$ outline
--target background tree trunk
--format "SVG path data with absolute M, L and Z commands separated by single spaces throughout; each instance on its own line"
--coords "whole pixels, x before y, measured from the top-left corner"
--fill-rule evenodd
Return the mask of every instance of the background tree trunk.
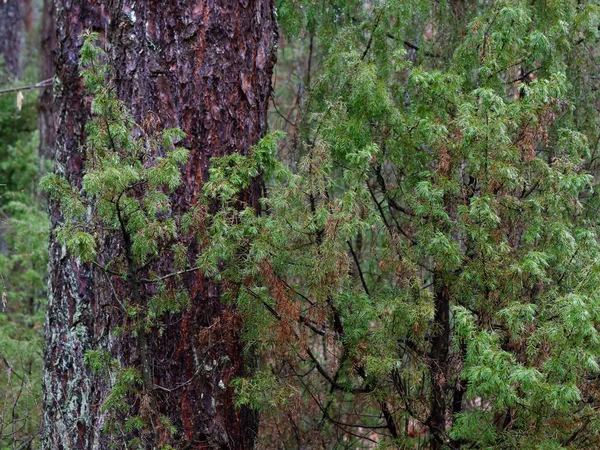
M 40 161 L 40 165 L 43 173 L 45 165 L 45 161 L 52 158 L 53 150 L 56 139 L 56 134 L 53 111 L 53 88 L 51 84 L 50 86 L 43 87 L 40 93 L 39 102 L 38 127 L 40 134 L 40 145 L 39 149 Z M 56 28 L 54 2 L 53 0 L 43 0 L 41 32 L 41 80 L 47 80 L 53 78 L 55 71 L 54 60 L 56 47 L 57 43 L 56 38 Z
M 21 52 L 23 41 L 23 29 L 27 6 L 26 2 L 22 0 L 4 0 L 0 2 L 0 54 L 4 59 L 4 68 L 10 77 L 19 77 L 21 66 L 20 62 L 21 58 Z
M 153 129 L 179 127 L 186 132 L 185 146 L 191 150 L 189 162 L 182 170 L 183 184 L 170 200 L 173 212 L 184 213 L 198 201 L 211 157 L 237 152 L 245 153 L 265 134 L 270 81 L 275 57 L 276 31 L 272 0 L 216 1 L 113 0 L 106 2 L 56 0 L 58 51 L 56 62 L 59 85 L 55 103 L 57 126 L 55 170 L 79 186 L 85 157 L 80 150 L 85 141 L 84 126 L 90 112 L 78 73 L 79 36 L 86 27 L 100 32 L 108 43 L 115 88 L 138 122 Z M 247 372 L 249 362 L 243 360 L 239 333 L 242 325 L 233 308 L 222 303 L 219 285 L 195 271 L 183 279 L 192 304 L 183 313 L 167 315 L 162 332 L 149 331 L 147 343 L 153 384 L 162 388 L 149 392 L 158 414 L 168 417 L 179 431 L 170 444 L 176 448 L 199 449 L 210 448 L 235 449 L 252 448 L 259 420 L 253 411 L 234 408 L 230 380 Z M 125 366 L 140 366 L 140 351 L 130 333 L 116 340 L 108 336 L 111 329 L 125 320 L 118 313 L 108 274 L 80 265 L 51 237 L 51 292 L 47 317 L 44 386 L 45 422 L 45 448 L 107 448 L 109 441 L 118 444 L 120 437 L 102 436 L 100 430 L 106 418 L 99 409 L 111 390 L 106 379 L 91 374 L 82 361 L 88 349 L 106 348 Z M 50 205 L 53 229 L 62 220 L 57 204 Z M 167 254 L 152 268 L 163 271 L 171 266 L 171 256 Z M 190 264 L 198 253 L 197 236 L 189 239 Z M 257 204 L 259 186 L 257 182 L 248 194 L 250 203 Z M 139 401 L 131 406 L 130 417 L 140 413 Z M 118 280 L 114 280 L 117 296 L 124 291 Z M 111 250 L 108 242 L 104 254 L 110 258 Z M 143 294 L 147 298 L 152 295 L 150 286 Z

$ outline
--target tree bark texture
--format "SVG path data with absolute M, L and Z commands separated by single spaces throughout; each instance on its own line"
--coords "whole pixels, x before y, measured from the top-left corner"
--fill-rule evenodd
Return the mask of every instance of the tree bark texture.
M 2 55 L 4 60 L 4 68 L 9 77 L 19 77 L 21 66 L 21 54 L 23 39 L 23 31 L 26 12 L 26 3 L 22 0 L 4 0 L 0 2 L 0 55 Z
M 90 99 L 85 96 L 78 73 L 79 36 L 86 27 L 100 33 L 108 48 L 115 88 L 140 125 L 159 130 L 179 126 L 188 135 L 183 144 L 191 151 L 189 161 L 182 169 L 183 184 L 171 197 L 172 212 L 184 213 L 197 203 L 212 157 L 238 152 L 245 153 L 264 135 L 267 126 L 266 117 L 277 35 L 272 0 L 137 0 L 55 0 L 58 41 L 56 64 L 58 80 L 55 105 L 57 132 L 54 169 L 79 186 L 85 161 L 81 148 L 85 141 L 84 125 L 89 116 Z M 47 316 L 44 385 L 44 449 L 108 449 L 128 436 L 106 436 L 100 431 L 107 417 L 100 409 L 110 392 L 110 381 L 87 370 L 83 361 L 86 350 L 105 348 L 125 367 L 148 365 L 149 375 L 148 400 L 159 415 L 168 417 L 178 430 L 173 438 L 144 436 L 147 449 L 168 443 L 178 449 L 252 449 L 259 420 L 253 411 L 233 408 L 233 392 L 228 383 L 234 378 L 248 373 L 251 364 L 243 359 L 240 338 L 241 323 L 233 307 L 222 303 L 219 285 L 199 272 L 188 272 L 182 280 L 191 300 L 184 312 L 167 314 L 161 332 L 151 329 L 144 337 L 144 343 L 127 333 L 118 338 L 111 337 L 110 330 L 126 320 L 118 310 L 117 296 L 131 294 L 122 279 L 78 263 L 51 237 L 51 293 Z M 172 267 L 172 257 L 167 253 L 148 270 L 166 274 Z M 133 400 L 129 416 L 140 415 L 149 404 Z M 260 188 L 258 182 L 249 190 L 247 201 L 256 205 Z M 53 228 L 60 224 L 61 216 L 56 204 L 50 206 Z M 190 265 L 199 251 L 196 238 L 189 240 Z M 147 299 L 154 294 L 152 284 L 139 286 L 141 298 Z M 108 238 L 103 250 L 109 259 L 116 240 Z
M 68 255 L 52 234 L 49 249 L 50 263 L 48 307 L 45 328 L 45 343 L 43 385 L 43 449 L 85 449 L 98 448 L 97 444 L 102 420 L 98 407 L 107 384 L 93 378 L 83 362 L 85 352 L 96 347 L 96 327 L 101 318 L 95 293 L 93 273 L 90 267 L 82 264 Z M 100 5 L 86 2 L 55 1 L 56 32 L 57 38 L 55 97 L 54 106 L 56 129 L 56 140 L 54 156 L 54 171 L 65 177 L 75 185 L 80 187 L 84 163 L 81 147 L 85 141 L 84 127 L 89 115 L 89 108 L 84 95 L 83 84 L 79 76 L 78 55 L 80 44 L 78 37 L 86 28 L 103 30 L 103 19 Z M 49 209 L 52 230 L 63 221 L 57 202 L 50 202 Z
M 110 2 L 111 22 L 108 39 L 111 44 L 111 56 L 119 97 L 126 102 L 137 120 L 151 119 L 158 128 L 177 126 L 187 133 L 186 146 L 192 151 L 189 162 L 183 170 L 183 185 L 172 198 L 172 210 L 181 214 L 194 205 L 207 176 L 210 157 L 238 152 L 245 153 L 265 134 L 267 110 L 276 39 L 273 5 L 271 0 L 209 1 L 174 0 L 170 2 L 120 0 Z M 191 306 L 161 335 L 152 332 L 148 337 L 149 353 L 152 358 L 153 381 L 158 385 L 171 388 L 195 379 L 179 390 L 159 395 L 159 409 L 182 428 L 185 442 L 193 448 L 252 448 L 258 420 L 250 410 L 234 410 L 231 388 L 226 388 L 232 379 L 245 373 L 239 338 L 239 323 L 233 311 L 222 303 L 218 285 L 196 272 L 186 275 L 185 284 L 191 299 Z M 256 205 L 258 200 L 255 185 L 250 201 Z M 202 330 L 211 330 L 208 337 Z M 198 251 L 191 245 L 193 255 Z

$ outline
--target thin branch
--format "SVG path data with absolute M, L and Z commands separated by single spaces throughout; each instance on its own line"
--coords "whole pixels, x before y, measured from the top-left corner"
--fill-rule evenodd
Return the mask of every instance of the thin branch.
M 198 369 L 191 378 L 184 382 L 178 385 L 173 388 L 166 388 L 157 384 L 154 384 L 154 389 L 159 390 L 161 390 L 169 393 L 179 389 L 191 383 L 194 379 L 199 373 L 201 369 Z
M 376 19 L 376 20 L 370 35 L 369 40 L 365 49 L 361 57 L 361 60 L 364 60 L 367 54 L 371 47 L 374 35 L 379 25 L 382 16 L 384 11 L 383 7 Z
M 11 93 L 20 91 L 29 90 L 47 87 L 53 84 L 53 78 L 49 78 L 49 79 L 44 80 L 34 84 L 25 86 L 11 88 L 3 89 L 0 90 L 0 94 Z
M 285 122 L 291 126 L 294 126 L 294 124 L 286 117 L 280 112 L 275 101 L 274 95 L 271 95 L 271 100 L 275 111 Z
M 368 288 L 360 263 L 350 241 L 347 241 L 349 248 L 358 271 L 361 282 L 366 294 L 370 297 L 371 295 Z
M 417 216 L 413 212 L 403 207 L 396 202 L 395 199 L 390 196 L 388 192 L 387 185 L 383 176 L 381 169 L 381 165 L 378 165 L 375 169 L 376 177 L 382 193 L 384 197 L 388 202 L 389 206 L 399 211 L 408 216 L 413 217 Z
M 407 40 L 402 40 L 402 43 L 407 47 L 418 52 L 420 49 L 420 47 L 413 43 Z M 441 57 L 441 55 L 427 51 L 425 51 L 422 53 L 426 56 L 430 57 L 437 58 Z M 395 40 L 399 39 L 391 33 L 387 33 L 387 37 L 391 39 Z
M 348 388 L 341 385 L 335 381 L 332 377 L 322 366 L 316 357 L 307 345 L 305 349 L 306 353 L 313 363 L 318 372 L 323 376 L 327 382 L 336 389 L 341 391 L 355 394 L 360 393 L 365 393 L 372 392 L 373 389 L 369 387 L 361 388 Z M 271 314 L 279 321 L 283 320 L 280 314 L 272 307 L 267 303 L 263 301 L 262 303 Z M 249 289 L 247 290 L 256 297 L 258 297 L 254 292 Z M 297 338 L 299 339 L 299 336 L 293 331 Z
M 24 378 L 20 375 L 19 375 L 8 361 L 4 356 L 3 354 L 0 354 L 0 358 L 2 361 L 15 376 L 22 382 L 24 381 Z
M 298 321 L 303 324 L 317 334 L 323 336 L 327 335 L 326 331 L 318 328 L 315 324 L 304 316 L 300 315 L 298 317 Z M 277 320 L 281 321 L 282 319 L 279 313 L 271 306 L 266 302 L 259 297 L 256 293 L 249 288 L 246 290 L 255 298 L 262 301 L 261 302 L 263 305 Z
M 169 278 L 187 273 L 193 272 L 201 269 L 202 268 L 197 266 L 191 268 L 176 272 L 171 273 L 161 277 L 152 279 L 146 278 L 140 278 L 139 281 L 149 283 L 153 283 L 162 281 Z
M 328 420 L 335 425 L 341 428 L 344 432 L 352 435 L 359 438 L 368 440 L 372 442 L 377 442 L 367 437 L 362 435 L 356 434 L 341 427 L 355 428 L 372 429 L 386 429 L 387 425 L 374 426 L 370 426 L 365 424 L 353 424 L 341 422 L 333 418 L 325 411 L 323 406 L 304 381 L 301 378 L 300 381 L 303 386 L 312 398 L 315 403 L 320 410 L 326 415 Z M 298 375 L 294 367 L 290 366 L 296 375 Z
M 112 275 L 117 276 L 123 276 L 123 274 L 118 272 L 113 271 L 103 266 L 97 262 L 93 260 L 91 263 L 105 272 Z

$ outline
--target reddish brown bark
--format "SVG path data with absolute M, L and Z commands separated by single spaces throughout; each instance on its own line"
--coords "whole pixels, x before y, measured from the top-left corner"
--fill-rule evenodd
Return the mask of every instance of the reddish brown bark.
M 185 146 L 191 150 L 189 163 L 182 169 L 183 185 L 171 198 L 173 212 L 182 213 L 197 203 L 211 157 L 236 152 L 246 153 L 266 132 L 266 115 L 276 40 L 276 33 L 272 0 L 186 0 L 158 1 L 110 0 L 106 2 L 58 0 L 56 13 L 59 47 L 56 61 L 59 86 L 55 103 L 57 123 L 56 170 L 76 184 L 80 183 L 84 161 L 80 149 L 85 140 L 83 128 L 89 112 L 77 72 L 78 35 L 87 27 L 101 32 L 108 45 L 114 85 L 138 122 L 156 128 L 179 127 L 186 132 Z M 233 308 L 222 303 L 219 285 L 196 271 L 185 275 L 182 288 L 188 291 L 192 304 L 184 312 L 165 316 L 162 332 L 150 330 L 145 337 L 150 379 L 146 391 L 156 413 L 168 417 L 179 431 L 169 443 L 175 448 L 200 449 L 208 448 L 237 449 L 252 448 L 257 429 L 257 418 L 251 410 L 233 408 L 233 393 L 228 382 L 248 371 L 248 361 L 244 361 L 239 335 L 241 324 Z M 51 244 L 51 295 L 46 332 L 45 411 L 45 448 L 105 448 L 131 436 L 103 436 L 100 429 L 105 419 L 99 408 L 110 390 L 106 379 L 91 374 L 83 365 L 83 356 L 88 349 L 106 348 L 125 366 L 142 367 L 141 341 L 127 333 L 117 340 L 110 337 L 110 330 L 124 320 L 118 310 L 106 273 L 78 264 L 54 240 Z M 169 270 L 172 263 L 167 252 L 152 268 L 160 273 Z M 112 279 L 118 295 L 132 291 L 122 280 Z M 53 228 L 62 219 L 56 204 L 51 206 Z M 147 300 L 153 293 L 151 285 L 142 285 L 140 297 Z M 112 248 L 118 237 L 108 239 L 104 254 L 110 259 Z M 190 236 L 190 264 L 199 249 Z M 157 436 L 144 436 L 148 448 L 159 444 Z M 133 400 L 130 415 L 140 414 L 141 402 Z M 250 189 L 250 201 L 256 205 L 258 185 Z
M 125 101 L 138 121 L 151 116 L 158 127 L 179 127 L 187 133 L 186 145 L 191 151 L 190 161 L 183 170 L 184 178 L 183 186 L 172 198 L 173 211 L 184 212 L 196 203 L 203 183 L 207 176 L 210 157 L 237 152 L 245 153 L 264 134 L 276 35 L 272 2 L 268 0 L 244 1 L 140 1 L 122 0 L 110 2 L 111 22 L 108 39 L 111 43 L 111 56 L 119 97 Z M 223 387 L 245 371 L 239 338 L 239 322 L 234 313 L 221 302 L 219 286 L 197 272 L 186 275 L 185 284 L 191 298 L 191 307 L 180 316 L 169 318 L 173 324 L 161 334 L 151 333 L 148 337 L 154 384 L 170 388 L 194 380 L 180 389 L 157 395 L 160 412 L 170 417 L 183 432 L 183 441 L 192 448 L 251 448 L 257 426 L 256 416 L 246 409 L 233 410 L 232 389 Z M 210 326 L 210 337 L 202 332 Z M 191 245 L 192 255 L 198 250 Z

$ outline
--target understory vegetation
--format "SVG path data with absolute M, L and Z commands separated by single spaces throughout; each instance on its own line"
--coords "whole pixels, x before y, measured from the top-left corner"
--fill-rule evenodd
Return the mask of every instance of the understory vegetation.
M 47 293 L 46 285 L 48 228 L 45 206 L 38 185 L 41 176 L 47 169 L 47 163 L 38 156 L 38 139 L 36 102 L 38 93 L 34 91 L 18 91 L 0 95 L 0 382 L 0 449 L 33 448 L 38 441 L 41 413 L 41 379 L 44 312 Z M 23 39 L 22 71 L 18 76 L 5 69 L 2 58 L 0 54 L 0 90 L 13 88 L 38 81 L 38 71 L 37 29 L 33 28 Z

